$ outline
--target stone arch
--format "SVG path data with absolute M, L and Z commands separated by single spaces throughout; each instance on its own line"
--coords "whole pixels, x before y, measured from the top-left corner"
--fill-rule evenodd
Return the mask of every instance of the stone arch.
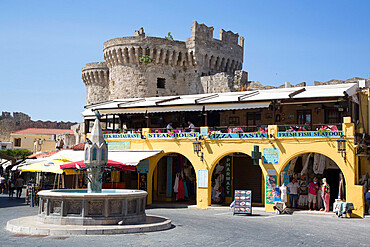
M 209 66 L 209 60 L 208 55 L 207 53 L 204 57 L 204 64 L 205 68 L 207 68 L 208 70 Z
M 240 153 L 245 155 L 249 158 L 251 159 L 251 157 L 249 153 L 248 154 L 249 150 L 244 149 L 240 150 L 235 149 L 231 150 L 225 151 L 217 155 L 215 159 L 214 158 L 212 162 L 209 170 L 209 175 L 208 180 L 209 188 L 208 199 L 209 205 L 211 202 L 211 193 L 212 177 L 214 172 L 217 165 L 222 159 L 231 154 Z M 256 196 L 260 198 L 261 202 L 253 202 L 255 203 L 264 205 L 263 204 L 265 203 L 264 190 L 263 184 L 265 172 L 264 173 L 265 168 L 263 166 L 261 161 L 258 166 L 261 173 L 261 182 L 259 186 L 260 191 L 260 195 Z M 235 178 L 235 174 L 234 176 L 233 180 Z
M 192 157 L 190 157 L 180 152 L 175 150 L 171 150 L 164 153 L 162 153 L 156 156 L 151 159 L 151 164 L 153 164 L 149 170 L 147 181 L 153 183 L 154 179 L 154 173 L 157 168 L 159 163 L 161 159 L 169 155 L 173 154 L 177 154 L 181 155 L 187 159 L 190 163 L 195 172 L 195 185 L 197 181 L 197 175 L 198 177 L 196 164 L 196 160 L 193 160 Z M 149 194 L 151 198 L 150 197 L 149 201 L 153 201 L 154 195 L 154 188 L 152 184 L 150 184 L 150 187 L 151 191 Z M 195 192 L 196 193 L 197 193 L 196 190 L 197 191 L 195 187 Z M 197 201 L 195 197 L 195 202 Z M 149 185 L 148 188 L 149 190 Z
M 280 183 L 280 175 L 281 173 L 289 163 L 291 161 L 296 157 L 307 153 L 317 153 L 325 156 L 329 158 L 335 162 L 338 167 L 342 172 L 344 177 L 347 182 L 352 181 L 353 174 L 350 174 L 345 166 L 347 165 L 344 161 L 344 160 L 340 154 L 336 152 L 335 153 L 335 155 L 333 155 L 334 152 L 326 153 L 325 153 L 320 150 L 313 149 L 311 150 L 302 150 L 293 154 L 288 156 L 289 157 L 280 163 L 283 165 L 281 165 L 279 170 L 277 170 L 277 174 L 279 175 L 278 180 Z

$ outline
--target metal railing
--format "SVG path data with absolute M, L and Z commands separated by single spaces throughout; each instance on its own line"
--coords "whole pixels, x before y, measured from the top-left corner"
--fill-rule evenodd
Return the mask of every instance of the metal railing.
M 342 124 L 340 123 L 336 124 L 320 124 L 304 125 L 300 124 L 282 125 L 278 125 L 279 132 L 290 131 L 324 131 L 322 130 L 331 131 L 338 131 L 342 130 Z

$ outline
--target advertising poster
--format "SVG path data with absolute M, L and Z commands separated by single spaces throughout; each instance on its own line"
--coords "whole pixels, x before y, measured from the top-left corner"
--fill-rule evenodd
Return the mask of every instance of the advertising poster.
M 266 178 L 266 204 L 273 204 L 274 193 L 274 189 L 276 185 L 277 181 L 277 176 L 275 175 L 267 175 Z
M 263 151 L 263 164 L 270 164 L 275 165 L 279 164 L 279 149 L 277 148 L 264 148 Z
M 235 190 L 234 207 L 234 214 L 252 214 L 252 204 L 251 206 L 252 191 L 250 190 Z

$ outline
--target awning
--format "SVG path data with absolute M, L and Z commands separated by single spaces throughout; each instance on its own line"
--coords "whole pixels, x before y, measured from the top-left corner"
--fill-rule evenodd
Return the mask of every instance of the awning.
M 60 165 L 72 162 L 69 159 L 60 157 L 61 158 L 56 159 L 52 159 L 36 163 L 28 165 L 23 166 L 19 168 L 22 172 L 46 172 L 62 174 L 64 170 L 60 169 Z
M 133 166 L 132 166 L 115 161 L 111 160 L 108 160 L 106 167 L 113 168 L 119 171 L 134 171 L 137 169 Z M 66 164 L 60 165 L 60 168 L 64 170 L 65 169 L 70 169 L 85 168 L 86 166 L 83 160 L 80 160 L 82 161 L 68 163 Z
M 135 166 L 142 160 L 149 158 L 158 154 L 162 152 L 162 150 L 150 151 L 133 151 L 129 150 L 131 151 L 109 151 L 108 154 L 108 158 L 115 161 L 120 162 L 127 165 Z
M 234 110 L 247 109 L 264 108 L 268 108 L 271 102 L 269 101 L 267 102 L 256 102 L 248 103 L 230 104 L 222 104 L 206 105 L 205 108 L 206 111 L 215 110 Z

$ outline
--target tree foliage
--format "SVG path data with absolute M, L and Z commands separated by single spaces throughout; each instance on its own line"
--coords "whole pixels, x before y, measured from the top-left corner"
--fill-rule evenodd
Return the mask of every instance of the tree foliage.
M 12 157 L 17 159 L 18 158 L 24 158 L 32 154 L 32 152 L 26 149 L 2 149 L 4 150 L 0 150 L 0 152 L 4 154 Z

